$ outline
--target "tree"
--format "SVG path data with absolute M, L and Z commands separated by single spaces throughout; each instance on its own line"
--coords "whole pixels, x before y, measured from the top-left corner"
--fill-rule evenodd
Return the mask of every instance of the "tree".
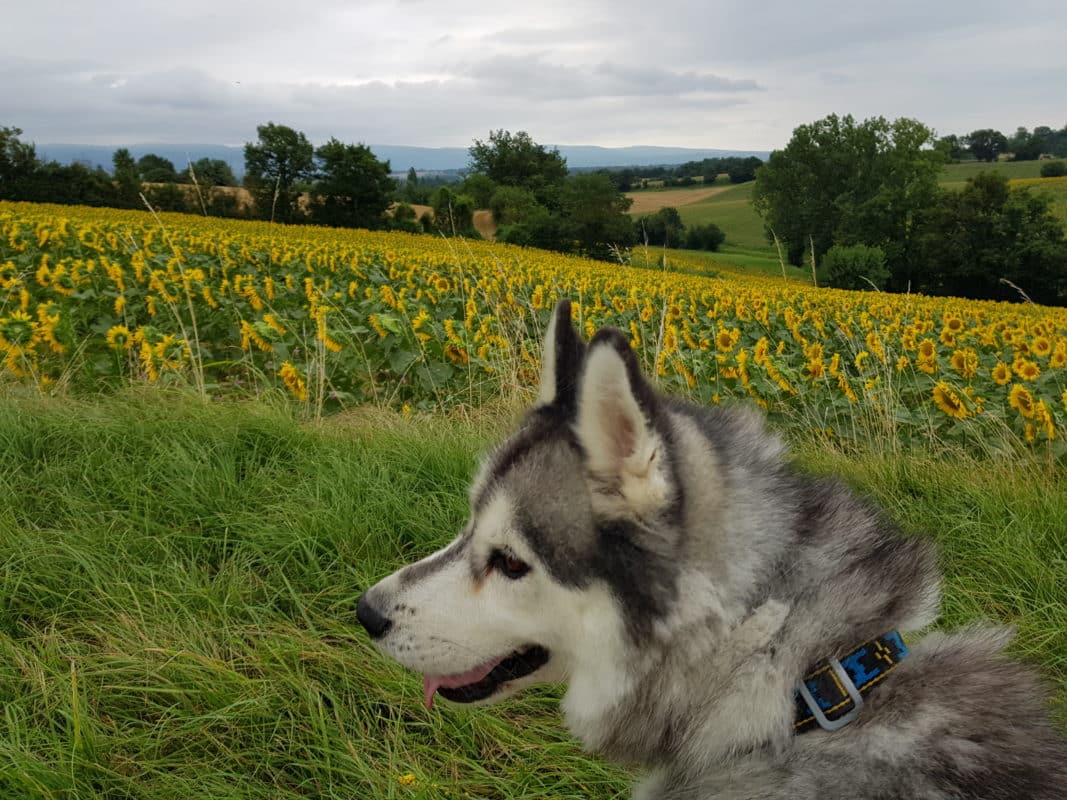
M 707 223 L 703 225 L 692 226 L 686 231 L 683 248 L 687 249 L 709 251 L 717 251 L 719 247 L 725 241 L 726 235 L 715 223 Z
M 133 208 L 141 206 L 142 202 L 140 198 L 141 190 L 140 174 L 136 164 L 128 149 L 120 148 L 113 153 L 113 175 L 116 187 L 118 204 L 122 207 Z
M 937 142 L 937 147 L 942 150 L 950 161 L 957 162 L 963 158 L 965 154 L 965 149 L 959 136 L 952 134 L 940 138 Z
M 965 142 L 969 151 L 977 160 L 991 162 L 995 161 L 1001 153 L 1007 152 L 1008 146 L 1008 141 L 1002 133 L 993 129 L 981 129 L 972 132 L 965 137 Z
M 225 160 L 203 157 L 190 164 L 183 172 L 184 182 L 192 182 L 192 176 L 195 175 L 196 183 L 201 186 L 214 187 L 218 186 L 231 187 L 237 187 L 237 181 L 232 169 Z
M 738 161 L 728 169 L 728 175 L 731 183 L 735 184 L 742 183 L 754 180 L 756 176 L 756 171 L 763 165 L 763 161 L 756 157 L 748 157 L 748 158 Z
M 508 186 L 498 187 L 490 199 L 488 206 L 492 213 L 494 221 L 497 226 L 511 225 L 525 222 L 534 214 L 536 209 L 540 208 L 534 195 L 529 191 L 520 187 Z
M 298 192 L 293 188 L 297 182 L 310 180 L 314 174 L 314 148 L 303 133 L 289 127 L 271 123 L 257 126 L 258 142 L 245 144 L 245 183 L 255 196 L 258 214 L 262 217 L 285 222 L 298 220 L 302 213 L 298 203 Z
M 909 276 L 915 289 L 930 293 L 985 299 L 1018 300 L 1017 290 L 1001 281 L 1005 278 L 1020 287 L 1036 302 L 1054 304 L 1067 302 L 1067 243 L 1064 239 L 1064 226 L 1052 213 L 1048 197 L 1032 195 L 1026 188 L 1011 189 L 1005 175 L 989 172 L 974 176 L 961 191 L 944 191 L 920 221 L 914 265 Z
M 492 197 L 498 188 L 496 183 L 486 174 L 476 173 L 465 177 L 460 189 L 462 193 L 472 197 L 477 208 L 488 208 Z
M 1043 151 L 1044 142 L 1042 138 L 1029 132 L 1026 127 L 1020 126 L 1009 141 L 1008 148 L 1011 152 L 1013 161 L 1026 161 L 1037 160 Z
M 396 186 L 390 175 L 390 164 L 377 159 L 367 146 L 360 144 L 345 144 L 334 138 L 315 150 L 319 176 L 314 188 L 315 199 L 312 205 L 312 219 L 317 223 L 340 227 L 379 228 L 385 224 L 384 216 Z
M 173 163 L 168 159 L 149 152 L 137 160 L 136 167 L 141 180 L 146 183 L 173 183 L 179 180 Z
M 573 243 L 574 249 L 592 258 L 612 260 L 615 248 L 629 246 L 634 242 L 633 225 L 627 212 L 632 203 L 632 199 L 619 192 L 612 180 L 604 174 L 588 174 L 570 177 L 564 184 L 561 194 L 561 239 Z
M 685 231 L 685 226 L 676 208 L 670 207 L 660 208 L 655 214 L 644 216 L 634 222 L 634 232 L 636 240 L 640 243 L 644 242 L 650 245 L 672 247 L 677 247 L 681 245 Z
M 25 193 L 38 165 L 34 144 L 22 142 L 19 138 L 23 131 L 16 127 L 0 127 L 0 199 L 24 199 Z
M 495 183 L 502 186 L 517 186 L 531 191 L 542 205 L 555 210 L 559 205 L 558 192 L 568 173 L 566 162 L 557 149 L 549 150 L 533 141 L 527 132 L 520 131 L 514 135 L 504 130 L 490 132 L 489 142 L 478 140 L 469 149 L 470 161 L 469 168 L 471 172 L 486 175 Z
M 175 183 L 171 182 L 157 185 L 152 185 L 145 188 L 145 196 L 151 206 L 158 211 L 183 212 L 195 211 L 189 204 L 185 188 Z
M 881 289 L 885 287 L 891 275 L 885 264 L 885 253 L 881 248 L 856 245 L 848 247 L 835 245 L 825 255 L 818 269 L 819 285 L 842 289 L 857 290 Z
M 857 124 L 852 116 L 833 116 L 796 128 L 786 148 L 772 153 L 768 162 L 757 171 L 752 201 L 767 226 L 785 243 L 791 263 L 800 264 L 813 244 L 817 259 L 835 244 L 864 244 L 884 248 L 889 266 L 904 263 L 916 213 L 930 204 L 938 192 L 938 179 L 945 160 L 944 152 L 934 147 L 934 132 L 915 120 L 900 118 L 891 123 L 879 116 Z
M 418 222 L 415 210 L 409 203 L 401 202 L 394 205 L 389 226 L 390 230 L 398 230 L 413 233 L 418 233 L 423 232 Z
M 474 199 L 469 196 L 455 193 L 445 185 L 435 190 L 431 198 L 434 225 L 438 231 L 446 236 L 461 236 L 469 238 L 481 238 L 473 226 L 473 217 L 475 209 Z

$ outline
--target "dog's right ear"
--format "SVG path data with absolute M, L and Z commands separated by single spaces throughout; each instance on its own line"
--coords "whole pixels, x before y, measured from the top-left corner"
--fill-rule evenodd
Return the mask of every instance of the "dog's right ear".
M 545 333 L 539 394 L 536 406 L 541 407 L 554 405 L 569 413 L 576 408 L 577 384 L 585 348 L 572 323 L 572 308 L 570 300 L 564 299 L 557 305 Z

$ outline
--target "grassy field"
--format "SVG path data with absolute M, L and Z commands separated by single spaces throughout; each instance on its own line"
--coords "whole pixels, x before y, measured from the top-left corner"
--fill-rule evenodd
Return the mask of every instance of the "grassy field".
M 726 246 L 722 249 L 720 260 L 743 268 L 758 264 L 767 269 L 778 264 L 777 255 L 772 244 L 767 242 L 762 221 L 751 205 L 751 195 L 754 184 L 727 185 L 710 195 L 708 188 L 700 186 L 634 193 L 635 201 L 640 201 L 640 214 L 653 213 L 660 208 L 674 205 L 686 225 L 714 223 L 726 233 Z M 1039 179 L 1042 161 L 1025 162 L 971 162 L 947 165 L 941 177 L 941 185 L 948 188 L 960 189 L 968 179 L 983 171 L 996 171 L 1013 180 L 1022 180 L 1033 192 L 1048 194 L 1052 199 L 1054 213 L 1067 224 L 1067 179 Z
M 0 796 L 15 798 L 462 798 L 628 798 L 628 774 L 583 755 L 561 726 L 552 691 L 536 692 L 492 710 L 470 710 L 441 703 L 429 712 L 421 706 L 418 678 L 379 656 L 356 626 L 352 607 L 363 586 L 449 540 L 466 515 L 465 490 L 479 451 L 507 424 L 511 413 L 480 412 L 465 420 L 363 413 L 311 424 L 297 422 L 280 402 L 212 403 L 156 391 L 125 391 L 109 398 L 0 400 L 0 687 L 5 719 L 0 729 Z M 1057 713 L 1067 723 L 1067 628 L 1062 603 L 1067 574 L 1067 476 L 1034 465 L 974 461 L 967 457 L 844 455 L 800 439 L 800 460 L 816 471 L 841 474 L 877 499 L 908 529 L 937 537 L 948 577 L 945 625 L 981 618 L 1018 624 L 1017 654 L 1040 667 L 1057 688 Z
M 956 188 L 981 172 L 993 171 L 1004 175 L 1010 179 L 1040 178 L 1040 170 L 1045 162 L 1041 161 L 1007 162 L 996 162 L 992 163 L 973 161 L 946 165 L 939 182 L 944 186 L 950 186 Z

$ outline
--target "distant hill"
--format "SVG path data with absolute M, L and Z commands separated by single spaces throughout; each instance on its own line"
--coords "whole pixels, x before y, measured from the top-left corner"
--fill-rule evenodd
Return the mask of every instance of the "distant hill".
M 711 158 L 733 156 L 756 156 L 766 160 L 769 154 L 764 151 L 751 151 L 642 146 L 611 148 L 591 146 L 548 145 L 558 148 L 572 169 L 590 169 L 604 167 L 671 165 Z M 430 148 L 409 146 L 371 144 L 370 148 L 380 160 L 388 160 L 394 173 L 406 173 L 412 166 L 419 172 L 447 172 L 467 168 L 469 150 L 465 147 Z M 222 159 L 230 165 L 236 175 L 241 176 L 244 171 L 243 147 L 208 144 L 143 144 L 126 145 L 135 159 L 151 152 L 170 160 L 180 169 L 188 163 L 203 158 Z M 110 170 L 113 151 L 120 146 L 86 145 L 53 143 L 36 145 L 39 158 L 66 163 L 80 161 L 92 167 L 99 165 Z

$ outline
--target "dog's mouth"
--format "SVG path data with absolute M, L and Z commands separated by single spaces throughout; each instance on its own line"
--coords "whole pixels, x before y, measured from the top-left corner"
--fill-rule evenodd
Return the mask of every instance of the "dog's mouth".
M 486 662 L 466 672 L 449 675 L 424 675 L 424 700 L 426 708 L 431 708 L 436 693 L 451 701 L 459 703 L 470 703 L 485 699 L 496 693 L 503 684 L 530 675 L 548 662 L 550 655 L 547 649 L 538 645 L 529 645 L 504 656 Z

